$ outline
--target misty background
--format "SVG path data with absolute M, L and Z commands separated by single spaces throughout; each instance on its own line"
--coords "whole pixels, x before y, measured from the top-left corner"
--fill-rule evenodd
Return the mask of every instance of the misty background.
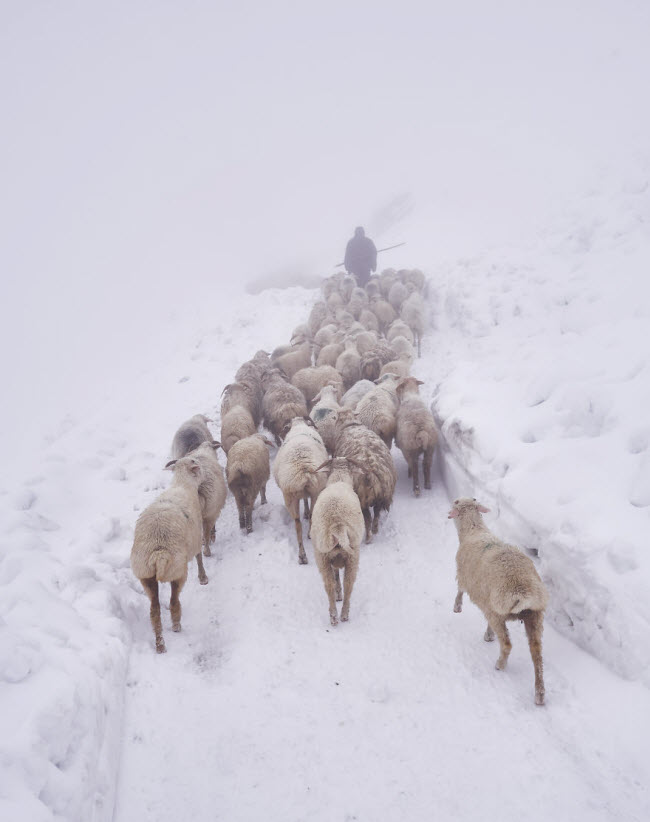
M 647 157 L 648 120 L 646 63 L 650 10 L 642 1 L 568 0 L 561 2 L 284 2 L 22 2 L 0 3 L 0 98 L 2 102 L 0 216 L 0 259 L 4 296 L 1 348 L 6 467 L 12 455 L 32 453 L 68 412 L 78 417 L 86 407 L 120 388 L 120 375 L 138 373 L 169 352 L 170 326 L 181 317 L 216 322 L 236 289 L 315 282 L 332 271 L 356 225 L 364 225 L 379 247 L 406 240 L 407 246 L 382 256 L 378 265 L 423 268 L 535 238 L 548 220 L 605 179 L 621 185 Z

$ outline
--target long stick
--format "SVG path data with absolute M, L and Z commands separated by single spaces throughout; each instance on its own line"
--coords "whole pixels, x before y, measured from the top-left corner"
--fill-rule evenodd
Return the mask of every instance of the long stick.
M 379 253 L 399 247 L 406 245 L 406 241 L 391 246 L 376 250 L 378 254 Z M 344 262 L 342 262 L 338 264 L 337 263 L 335 267 L 339 267 L 344 266 Z

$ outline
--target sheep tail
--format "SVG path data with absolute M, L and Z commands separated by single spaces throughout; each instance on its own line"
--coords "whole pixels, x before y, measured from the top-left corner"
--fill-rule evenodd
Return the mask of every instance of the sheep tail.
M 429 447 L 430 443 L 430 438 L 429 433 L 425 430 L 421 430 L 417 432 L 415 439 L 416 444 L 419 449 L 425 450 Z
M 168 551 L 164 548 L 159 546 L 152 553 L 151 560 L 151 564 L 155 572 L 155 577 L 157 581 L 167 581 L 167 579 L 171 557 Z
M 334 530 L 329 534 L 332 541 L 331 551 L 338 548 L 346 553 L 346 554 L 351 555 L 353 551 L 346 528 L 342 526 L 338 532 Z

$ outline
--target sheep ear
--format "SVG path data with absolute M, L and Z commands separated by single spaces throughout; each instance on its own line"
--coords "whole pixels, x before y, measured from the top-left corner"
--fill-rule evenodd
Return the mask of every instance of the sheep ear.
M 215 451 L 219 449 L 222 445 L 221 442 L 214 440 L 213 441 L 211 444 L 211 445 Z
M 417 385 L 421 385 L 425 384 L 424 381 L 418 380 L 416 378 L 416 381 Z
M 266 437 L 263 436 L 262 439 L 263 443 L 267 445 L 267 446 L 274 447 L 275 444 Z
M 454 508 L 449 512 L 448 517 L 449 519 L 454 518 L 458 518 L 459 514 L 458 509 Z
M 197 460 L 193 459 L 191 460 L 190 469 L 191 473 L 197 476 L 199 475 L 201 470 L 201 466 L 199 462 Z
M 477 505 L 479 511 L 482 513 L 486 513 L 490 512 L 490 509 L 480 504 Z
M 170 461 L 165 465 L 163 470 L 172 470 L 175 465 L 177 461 L 177 459 L 175 459 Z
M 332 464 L 332 459 L 330 458 L 324 462 L 318 467 L 315 469 L 313 469 L 315 473 L 328 466 Z

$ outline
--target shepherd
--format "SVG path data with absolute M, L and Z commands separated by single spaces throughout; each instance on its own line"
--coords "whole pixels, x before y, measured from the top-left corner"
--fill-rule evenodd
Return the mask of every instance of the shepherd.
M 364 227 L 357 227 L 352 238 L 347 243 L 344 260 L 344 265 L 347 272 L 354 275 L 359 287 L 364 287 L 370 279 L 371 272 L 376 271 L 377 261 L 377 250 L 373 241 L 365 235 Z

